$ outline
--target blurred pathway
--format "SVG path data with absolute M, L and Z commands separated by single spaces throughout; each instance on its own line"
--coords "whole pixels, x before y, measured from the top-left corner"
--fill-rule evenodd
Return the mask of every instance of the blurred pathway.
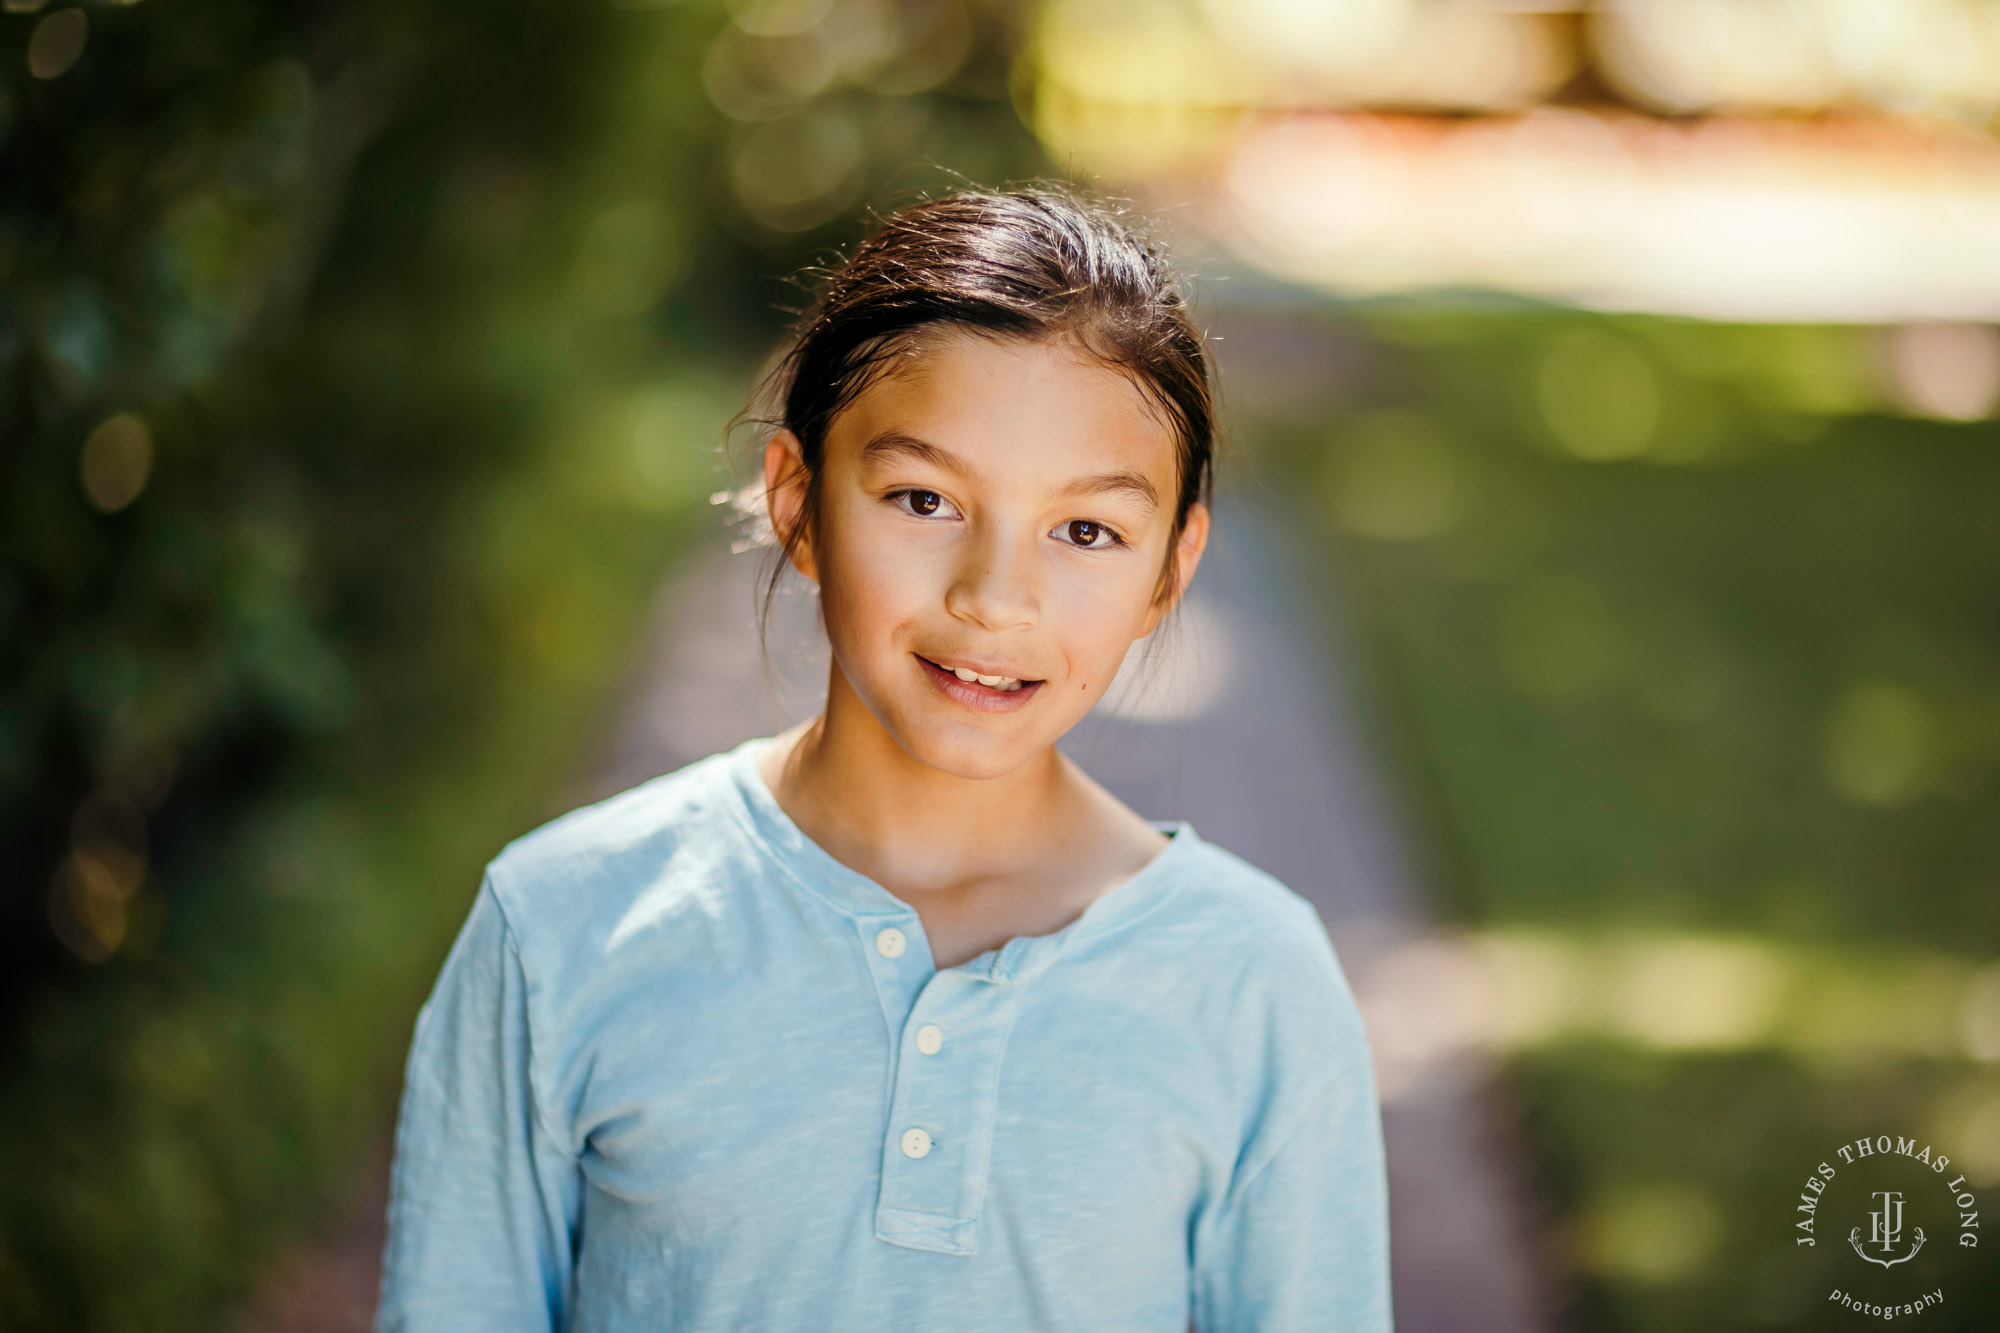
M 1167 647 L 1142 644 L 1110 695 L 1064 746 L 1082 765 L 1146 817 L 1189 819 L 1201 833 L 1280 878 L 1318 906 L 1374 1034 L 1411 1003 L 1408 959 L 1421 956 L 1427 927 L 1423 901 L 1346 699 L 1329 698 L 1328 681 L 1343 679 L 1338 642 L 1291 575 L 1286 536 L 1259 511 L 1225 497 L 1214 545 Z M 1486 1092 L 1488 1072 L 1456 1057 L 1407 1066 L 1385 1055 L 1398 1047 L 1373 1036 L 1384 1091 L 1397 1326 L 1401 1333 L 1537 1333 L 1552 1326 L 1516 1156 Z M 694 563 L 659 596 L 645 652 L 610 723 L 607 751 L 563 807 L 599 798 L 812 714 L 824 694 L 825 654 L 807 597 L 784 595 L 773 613 L 768 677 L 757 644 L 753 603 L 758 556 L 717 553 Z M 361 1333 L 372 1303 L 386 1189 L 378 1162 L 351 1213 L 325 1240 L 284 1265 L 243 1333 Z

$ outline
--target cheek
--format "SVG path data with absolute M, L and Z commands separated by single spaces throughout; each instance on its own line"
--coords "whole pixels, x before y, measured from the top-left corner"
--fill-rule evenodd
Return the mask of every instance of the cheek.
M 1115 575 L 1098 572 L 1057 581 L 1057 591 L 1051 605 L 1071 667 L 1080 689 L 1105 687 L 1144 628 L 1148 605 L 1156 581 L 1135 570 L 1120 569 Z
M 823 523 L 820 592 L 829 634 L 837 650 L 867 651 L 886 647 L 898 630 L 939 600 L 937 562 L 920 542 L 909 541 L 907 533 L 883 532 L 867 513 L 828 514 Z

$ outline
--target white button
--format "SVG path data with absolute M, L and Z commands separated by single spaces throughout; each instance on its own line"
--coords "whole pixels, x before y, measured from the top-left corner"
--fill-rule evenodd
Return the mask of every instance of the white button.
M 934 1055 L 940 1050 L 943 1043 L 943 1034 L 936 1025 L 926 1024 L 919 1028 L 916 1034 L 916 1045 L 921 1054 Z
M 911 1128 L 904 1132 L 900 1140 L 901 1151 L 908 1157 L 914 1159 L 923 1158 L 931 1149 L 931 1139 L 927 1132 L 920 1128 Z
M 879 932 L 875 939 L 875 946 L 879 954 L 887 958 L 893 959 L 902 955 L 906 946 L 906 935 L 895 927 L 888 927 Z

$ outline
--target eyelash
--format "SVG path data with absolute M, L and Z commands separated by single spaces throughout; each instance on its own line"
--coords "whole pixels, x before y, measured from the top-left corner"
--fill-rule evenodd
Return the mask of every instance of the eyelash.
M 1089 545 L 1068 541 L 1064 542 L 1080 550 L 1098 551 L 1112 549 L 1128 545 L 1122 535 L 1108 525 L 1095 520 L 1069 520 L 1057 526 L 1059 530 L 1081 522 L 1096 529 L 1101 537 L 1108 539 L 1098 544 Z M 933 518 L 937 515 L 916 513 L 906 502 L 912 497 L 918 495 L 935 495 L 943 505 L 951 503 L 937 492 L 915 487 L 890 491 L 885 498 L 904 512 L 919 518 Z

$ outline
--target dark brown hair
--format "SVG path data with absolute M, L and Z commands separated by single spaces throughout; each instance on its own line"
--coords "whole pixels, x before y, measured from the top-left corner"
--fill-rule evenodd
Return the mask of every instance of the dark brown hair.
M 826 438 L 833 419 L 915 345 L 921 332 L 949 329 L 996 337 L 1071 340 L 1091 355 L 1132 375 L 1167 419 L 1174 433 L 1180 474 L 1172 535 L 1178 539 L 1192 504 L 1211 498 L 1217 430 L 1208 359 L 1175 272 L 1160 246 L 1129 223 L 1123 212 L 1061 186 L 1037 184 L 1000 191 L 962 190 L 918 202 L 894 213 L 835 268 L 820 271 L 825 285 L 801 316 L 757 397 L 771 409 L 762 424 L 792 430 L 801 442 L 806 486 L 799 524 L 776 535 L 780 548 L 763 595 L 766 609 L 792 553 L 814 532 Z M 1159 588 L 1172 587 L 1178 542 L 1170 542 Z

